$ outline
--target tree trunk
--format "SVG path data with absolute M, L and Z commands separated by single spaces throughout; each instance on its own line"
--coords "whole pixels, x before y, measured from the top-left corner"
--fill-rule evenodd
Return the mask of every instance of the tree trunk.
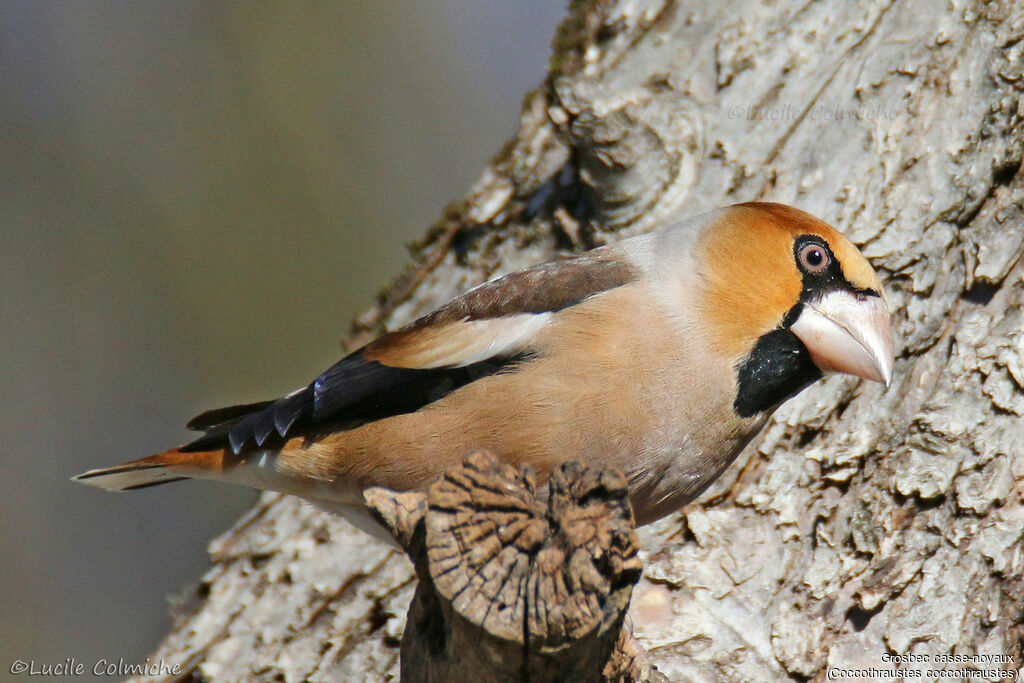
M 823 680 L 834 672 L 896 669 L 890 655 L 915 655 L 903 668 L 936 681 L 935 669 L 1017 670 L 1024 659 L 1024 445 L 1024 174 L 1019 173 L 1024 145 L 1024 6 L 1012 0 L 924 0 L 797 3 L 594 0 L 574 2 L 556 37 L 547 80 L 526 98 L 519 133 L 491 163 L 467 197 L 451 207 L 414 248 L 414 264 L 355 325 L 352 344 L 413 319 L 482 280 L 573 250 L 587 248 L 723 205 L 760 198 L 793 204 L 837 226 L 859 245 L 882 276 L 893 310 L 899 353 L 892 387 L 833 376 L 787 402 L 713 490 L 679 514 L 639 531 L 644 577 L 632 594 L 633 631 L 656 666 L 672 680 L 723 681 Z M 179 606 L 177 624 L 152 659 L 180 665 L 181 673 L 213 680 L 378 680 L 398 678 L 400 641 L 415 582 L 413 566 L 404 556 L 297 499 L 268 494 L 241 522 L 211 544 L 212 567 Z M 953 653 L 973 659 L 945 664 L 937 656 Z

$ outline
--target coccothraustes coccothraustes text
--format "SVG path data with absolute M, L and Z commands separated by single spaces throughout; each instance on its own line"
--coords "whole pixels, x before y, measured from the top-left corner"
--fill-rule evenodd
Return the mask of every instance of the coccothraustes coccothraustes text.
M 650 523 L 691 501 L 723 471 L 781 403 L 832 370 L 889 384 L 895 359 L 882 285 L 869 263 L 840 232 L 808 214 L 781 204 L 747 203 L 711 212 L 675 225 L 568 258 L 528 268 L 478 286 L 426 316 L 349 354 L 306 386 L 278 400 L 214 410 L 198 416 L 188 426 L 206 433 L 187 445 L 129 463 L 82 474 L 76 480 L 110 490 L 126 490 L 187 478 L 211 479 L 294 494 L 341 513 L 371 532 L 361 493 L 373 485 L 398 490 L 423 489 L 470 452 L 482 448 L 511 463 L 531 465 L 541 481 L 562 461 L 619 467 L 630 480 L 630 498 L 638 524 Z

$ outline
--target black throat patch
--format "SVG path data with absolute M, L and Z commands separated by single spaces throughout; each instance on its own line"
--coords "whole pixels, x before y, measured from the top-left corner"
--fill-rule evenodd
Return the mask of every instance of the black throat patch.
M 793 332 L 787 329 L 776 329 L 762 336 L 752 351 L 737 369 L 738 392 L 733 407 L 740 416 L 747 418 L 771 409 L 822 377 L 822 372 L 812 361 L 809 351 Z

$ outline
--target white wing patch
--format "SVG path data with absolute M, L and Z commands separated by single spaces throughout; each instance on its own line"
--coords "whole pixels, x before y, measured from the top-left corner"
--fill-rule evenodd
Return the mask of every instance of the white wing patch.
M 427 369 L 462 367 L 495 357 L 514 355 L 527 347 L 536 333 L 549 323 L 555 313 L 530 313 L 478 320 L 463 320 L 420 329 L 389 339 L 385 337 L 382 341 L 391 342 L 367 348 L 364 354 L 367 359 L 377 361 L 392 367 Z

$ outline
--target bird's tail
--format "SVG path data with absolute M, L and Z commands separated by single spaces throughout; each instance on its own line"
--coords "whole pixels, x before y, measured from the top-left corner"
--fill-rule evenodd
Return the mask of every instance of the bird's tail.
M 111 491 L 124 491 L 138 489 L 190 478 L 208 476 L 222 471 L 225 453 L 223 449 L 204 451 L 183 452 L 179 447 L 158 454 L 112 467 L 92 470 L 76 476 L 72 480 Z

